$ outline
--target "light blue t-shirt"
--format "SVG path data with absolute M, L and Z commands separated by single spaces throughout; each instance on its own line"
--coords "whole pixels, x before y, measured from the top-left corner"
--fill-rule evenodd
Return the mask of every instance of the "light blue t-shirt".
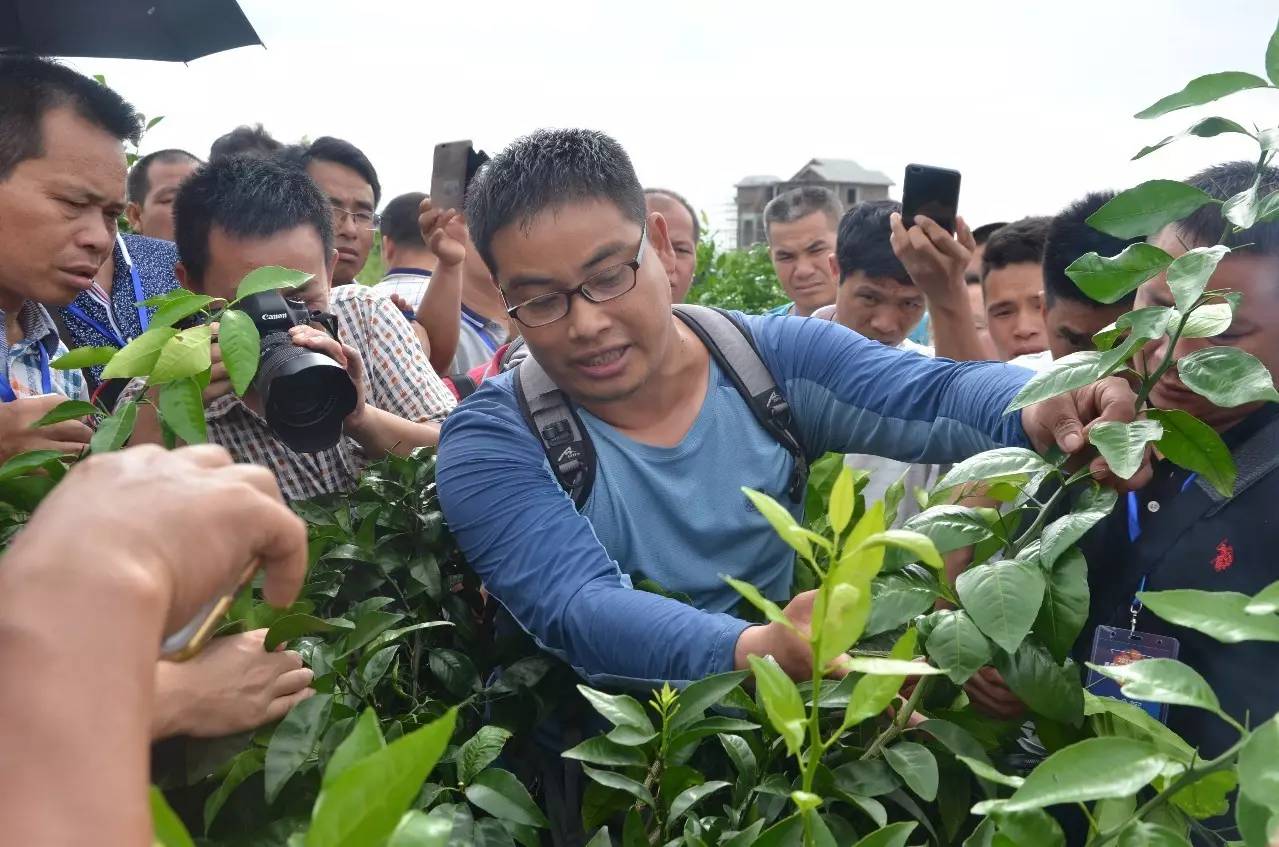
M 595 685 L 650 685 L 663 680 L 677 684 L 732 669 L 735 643 L 747 624 L 727 613 L 739 596 L 720 578 L 723 573 L 751 582 L 773 600 L 784 600 L 791 582 L 794 556 L 740 492 L 743 486 L 765 491 L 800 515 L 801 504 L 790 503 L 785 491 L 793 465 L 792 457 L 757 423 L 742 397 L 713 363 L 703 408 L 678 446 L 666 448 L 639 443 L 579 409 L 597 452 L 597 477 L 581 514 L 557 482 L 539 444 L 520 414 L 509 373 L 488 381 L 450 415 L 443 427 L 437 475 L 441 505 L 462 550 L 489 590 L 542 646 L 567 660 Z M 810 460 L 831 451 L 874 454 L 910 462 L 954 462 L 995 446 L 1027 444 L 1018 415 L 1004 416 L 1002 411 L 1030 374 L 1001 364 L 932 359 L 880 345 L 832 322 L 783 317 L 737 315 L 746 324 L 763 359 L 789 401 Z M 630 587 L 644 577 L 691 596 L 699 608 Z

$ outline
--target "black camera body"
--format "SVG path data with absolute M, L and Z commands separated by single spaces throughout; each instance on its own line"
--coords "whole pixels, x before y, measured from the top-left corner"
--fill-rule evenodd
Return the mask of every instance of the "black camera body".
M 294 344 L 288 333 L 293 326 L 320 323 L 336 340 L 337 334 L 336 317 L 319 312 L 312 312 L 300 301 L 287 298 L 278 290 L 249 295 L 233 306 L 251 318 L 260 334 L 260 362 L 252 385 L 262 398 L 266 421 L 276 436 L 289 448 L 300 453 L 313 453 L 334 447 L 341 439 L 344 419 L 356 409 L 357 391 L 346 369 L 328 356 Z

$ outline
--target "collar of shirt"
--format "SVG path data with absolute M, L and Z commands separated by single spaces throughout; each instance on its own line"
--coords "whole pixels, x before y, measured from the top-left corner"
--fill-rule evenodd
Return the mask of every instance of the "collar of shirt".
M 44 347 L 47 354 L 52 358 L 57 353 L 60 342 L 56 326 L 43 306 L 31 300 L 24 300 L 19 311 L 18 320 L 25 338 L 15 344 L 29 346 L 38 343 Z M 0 320 L 0 350 L 7 354 L 10 348 L 5 320 Z M 0 317 L 4 317 L 4 312 L 0 309 Z
M 486 331 L 495 338 L 505 338 L 505 329 L 502 325 L 471 309 L 463 304 L 461 308 L 461 319 L 475 329 Z
M 432 271 L 420 268 L 405 266 L 396 266 L 388 269 L 384 275 L 383 281 L 390 277 L 402 275 L 413 276 L 430 277 L 433 275 Z

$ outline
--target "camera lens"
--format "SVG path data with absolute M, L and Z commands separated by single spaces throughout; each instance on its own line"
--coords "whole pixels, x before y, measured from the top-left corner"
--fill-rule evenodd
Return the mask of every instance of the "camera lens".
M 261 341 L 261 360 L 255 384 L 264 401 L 266 419 L 273 432 L 292 450 L 302 453 L 318 452 L 335 446 L 341 438 L 343 420 L 356 408 L 356 389 L 345 369 L 326 355 L 295 346 L 285 332 L 264 334 Z

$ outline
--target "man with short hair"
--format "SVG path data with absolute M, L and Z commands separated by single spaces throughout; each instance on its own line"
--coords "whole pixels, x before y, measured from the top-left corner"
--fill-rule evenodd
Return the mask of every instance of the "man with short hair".
M 242 125 L 216 139 L 211 146 L 208 160 L 212 162 L 238 155 L 246 155 L 264 157 L 270 156 L 281 150 L 284 145 L 269 134 L 264 128 L 260 122 L 254 126 Z
M 772 262 L 781 285 L 791 302 L 770 310 L 770 314 L 810 316 L 818 309 L 836 302 L 837 286 L 829 258 L 836 245 L 836 233 L 844 208 L 833 192 L 821 186 L 803 186 L 779 194 L 768 203 L 764 211 L 764 223 Z
M 965 269 L 964 277 L 968 299 L 980 345 L 985 352 L 984 358 L 993 359 L 996 355 L 988 328 L 981 279 L 981 270 L 986 244 L 992 234 L 1001 227 L 1005 226 L 1007 222 L 993 222 L 979 226 L 972 230 L 975 247 L 971 252 L 970 260 Z
M 683 196 L 669 189 L 657 188 L 647 188 L 644 193 L 647 211 L 661 214 L 666 221 L 675 255 L 673 270 L 670 274 L 673 304 L 684 302 L 692 285 L 697 263 L 697 247 L 700 237 L 700 223 L 693 207 Z
M 982 286 L 988 329 L 998 357 L 1004 361 L 1011 361 L 1023 356 L 1045 353 L 1047 343 L 1042 310 L 1044 283 L 1042 261 L 1049 217 L 1026 217 L 996 230 L 985 244 L 982 262 Z M 1035 365 L 1036 359 L 1025 359 L 1027 365 Z
M 179 186 L 202 162 L 192 154 L 181 149 L 165 149 L 147 154 L 136 161 L 130 170 L 127 182 L 127 202 L 125 214 L 134 233 L 151 238 L 174 241 L 173 204 Z
M 258 267 L 278 265 L 313 274 L 309 282 L 288 294 L 316 312 L 332 312 L 338 319 L 339 341 L 311 327 L 293 327 L 293 342 L 328 355 L 346 368 L 357 388 L 357 408 L 344 420 L 343 436 L 333 448 L 303 454 L 288 448 L 265 422 L 260 397 L 252 390 L 242 399 L 235 396 L 216 344 L 211 380 L 204 393 L 208 441 L 227 447 L 238 461 L 260 463 L 273 471 L 285 496 L 293 501 L 353 489 L 366 462 L 392 452 L 402 455 L 438 441 L 438 422 L 453 407 L 453 399 L 428 363 L 420 345 L 395 305 L 362 286 L 350 286 L 330 298 L 330 278 L 337 260 L 333 247 L 331 206 L 304 171 L 273 161 L 248 157 L 234 157 L 204 166 L 183 185 L 176 202 L 177 242 L 181 259 L 176 272 L 185 289 L 231 301 L 243 276 Z M 135 440 L 159 442 L 161 435 L 153 407 L 146 405 L 140 409 Z M 143 387 L 137 380 L 123 393 L 122 401 L 135 400 Z

